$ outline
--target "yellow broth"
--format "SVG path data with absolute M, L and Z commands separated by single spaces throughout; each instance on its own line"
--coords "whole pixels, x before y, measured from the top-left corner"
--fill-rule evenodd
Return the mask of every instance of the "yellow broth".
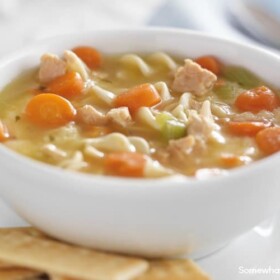
M 92 174 L 105 174 L 102 157 L 98 158 L 91 157 L 84 153 L 84 139 L 103 137 L 105 130 L 78 123 L 74 121 L 60 127 L 46 128 L 34 124 L 26 117 L 25 110 L 26 106 L 30 99 L 38 93 L 34 90 L 43 88 L 38 79 L 38 69 L 28 70 L 5 87 L 0 93 L 0 118 L 7 127 L 11 136 L 7 141 L 3 142 L 7 147 L 31 158 L 63 168 L 75 170 Z M 223 170 L 252 162 L 264 156 L 256 144 L 255 137 L 233 135 L 228 130 L 227 125 L 228 121 L 239 117 L 242 121 L 242 115 L 233 105 L 235 98 L 245 90 L 239 83 L 227 80 L 221 75 L 222 80 L 231 87 L 231 93 L 227 96 L 221 96 L 216 86 L 203 97 L 192 96 L 192 101 L 195 106 L 199 107 L 203 101 L 207 100 L 211 101 L 211 107 L 214 120 L 221 128 L 219 132 L 224 139 L 224 144 L 213 141 L 207 141 L 205 149 L 195 150 L 187 156 L 179 157 L 168 155 L 168 149 L 169 141 L 163 137 L 159 130 L 154 129 L 137 118 L 137 115 L 133 116 L 133 121 L 130 125 L 122 127 L 112 123 L 107 124 L 108 132 L 118 132 L 126 136 L 138 136 L 144 138 L 148 143 L 151 151 L 148 157 L 158 162 L 174 174 L 178 173 L 189 176 L 195 175 L 199 169 L 209 169 L 216 168 Z M 149 74 L 143 74 L 137 65 L 133 63 L 124 63 L 122 59 L 123 55 L 109 56 L 104 56 L 102 65 L 99 69 L 90 72 L 90 79 L 98 86 L 117 95 L 122 93 L 137 85 L 145 83 L 154 84 L 161 81 L 167 85 L 171 93 L 172 99 L 153 106 L 152 110 L 155 115 L 159 113 L 172 110 L 178 104 L 182 93 L 172 91 L 171 87 L 174 71 L 165 64 L 153 59 L 151 54 L 137 56 L 147 64 L 150 70 Z M 103 114 L 112 108 L 86 88 L 81 96 L 70 99 L 75 108 L 79 108 L 85 105 L 91 105 Z M 257 115 L 264 120 L 272 121 L 274 126 L 278 126 L 279 111 L 271 113 L 262 112 Z M 52 144 L 64 153 L 62 158 L 52 157 L 44 152 L 44 146 Z M 220 156 L 237 156 L 241 159 L 240 164 L 226 164 Z M 168 56 L 177 66 L 183 65 L 183 57 Z M 75 155 L 76 151 L 80 152 L 79 156 Z

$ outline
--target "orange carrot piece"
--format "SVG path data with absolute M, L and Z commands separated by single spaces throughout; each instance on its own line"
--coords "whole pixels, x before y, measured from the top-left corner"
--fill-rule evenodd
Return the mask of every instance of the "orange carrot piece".
M 122 107 L 124 106 L 129 108 L 131 114 L 135 113 L 140 107 L 151 107 L 161 101 L 161 99 L 158 93 L 152 84 L 142 84 L 130 89 L 126 92 L 122 93 L 116 97 L 114 101 L 115 107 Z
M 219 61 L 213 56 L 208 55 L 206 56 L 202 56 L 195 59 L 195 62 L 199 64 L 201 67 L 206 69 L 217 75 L 219 75 L 221 71 L 221 65 Z
M 26 107 L 25 112 L 27 117 L 29 121 L 41 127 L 58 127 L 66 124 L 75 119 L 76 111 L 72 104 L 66 99 L 58 95 L 50 93 L 43 93 L 45 94 L 40 94 L 33 97 L 29 102 Z
M 81 46 L 73 49 L 71 50 L 91 69 L 96 69 L 100 67 L 102 62 L 102 57 L 99 51 L 98 52 L 95 48 L 86 46 Z
M 256 136 L 256 141 L 259 147 L 264 153 L 268 154 L 272 154 L 276 152 L 280 151 L 280 128 L 278 127 L 269 127 L 271 128 L 267 128 L 259 132 Z
M 242 157 L 232 154 L 223 154 L 220 159 L 223 166 L 229 168 L 238 167 L 236 166 L 240 166 L 244 163 L 243 162 L 241 158 Z
M 233 134 L 241 136 L 254 136 L 260 131 L 270 126 L 270 124 L 269 123 L 257 122 L 229 122 L 228 125 L 229 131 Z
M 104 167 L 106 174 L 125 177 L 143 177 L 144 175 L 144 171 L 146 160 L 146 159 L 145 155 L 138 153 L 123 152 L 119 153 L 110 153 L 105 155 L 104 163 Z
M 2 142 L 6 140 L 10 137 L 8 130 L 5 124 L 0 120 L 0 142 Z
M 72 98 L 80 95 L 82 92 L 84 88 L 84 83 L 79 73 L 75 72 L 69 72 L 64 75 L 56 78 L 49 83 L 46 90 L 47 92 L 51 92 L 57 94 L 66 98 Z
M 280 102 L 279 98 L 273 91 L 268 88 L 264 86 L 261 86 L 244 92 L 239 95 L 235 101 L 235 106 L 241 111 L 247 111 L 251 112 L 256 113 L 262 110 L 265 110 L 272 111 L 278 107 L 280 106 Z

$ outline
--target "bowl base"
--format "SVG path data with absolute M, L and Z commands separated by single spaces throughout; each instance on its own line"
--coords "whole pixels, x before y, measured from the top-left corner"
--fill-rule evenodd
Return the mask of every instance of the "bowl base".
M 184 256 L 192 259 L 196 261 L 206 258 L 218 252 L 228 246 L 231 242 L 232 241 L 228 241 L 228 242 L 221 244 L 218 245 L 220 246 L 216 246 L 208 248 L 205 250 L 199 251 L 193 254 L 189 254 L 188 256 Z

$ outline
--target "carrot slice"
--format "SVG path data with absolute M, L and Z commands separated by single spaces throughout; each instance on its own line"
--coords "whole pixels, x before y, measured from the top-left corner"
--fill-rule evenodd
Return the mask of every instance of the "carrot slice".
M 72 98 L 81 94 L 84 88 L 84 83 L 79 73 L 75 72 L 69 72 L 64 75 L 56 78 L 50 82 L 47 86 L 47 92 L 51 92 L 57 94 L 66 98 Z
M 98 52 L 95 48 L 86 46 L 81 46 L 73 49 L 71 50 L 91 69 L 95 69 L 100 67 L 102 62 L 102 57 L 99 51 Z
M 6 140 L 10 137 L 8 130 L 5 124 L 0 120 L 0 142 L 2 142 Z
M 270 125 L 269 123 L 257 122 L 229 122 L 228 125 L 229 131 L 232 133 L 236 135 L 243 136 L 254 136 L 260 131 L 266 128 Z
M 72 104 L 66 99 L 62 97 L 55 94 L 49 93 L 43 93 L 45 94 L 40 94 L 33 97 L 29 102 L 26 107 L 26 115 L 29 121 L 41 127 L 58 127 L 66 124 L 71 121 L 75 118 L 76 111 Z
M 278 127 L 270 127 L 272 128 L 267 128 L 259 132 L 256 136 L 256 141 L 259 147 L 264 153 L 268 154 L 272 154 L 276 152 L 280 151 L 280 128 Z
M 280 102 L 279 98 L 273 91 L 268 88 L 264 86 L 262 86 L 244 92 L 239 95 L 235 101 L 235 106 L 241 111 L 249 111 L 255 113 L 260 112 L 258 111 L 265 110 L 272 111 L 278 107 L 280 106 Z
M 160 102 L 162 100 L 161 99 L 158 93 L 154 87 L 150 84 L 142 84 L 130 89 L 126 92 L 122 93 L 116 97 L 114 101 L 115 107 L 128 107 L 130 111 L 130 113 L 134 113 L 141 107 L 150 107 Z
M 104 167 L 106 174 L 107 174 L 126 177 L 143 177 L 144 175 L 144 171 L 146 160 L 145 155 L 138 153 L 123 152 L 119 153 L 112 153 L 106 154 L 104 161 Z
M 219 61 L 213 56 L 209 56 L 210 55 L 206 56 L 202 56 L 195 59 L 195 62 L 199 64 L 201 67 L 206 69 L 217 75 L 220 74 L 221 70 L 221 65 Z

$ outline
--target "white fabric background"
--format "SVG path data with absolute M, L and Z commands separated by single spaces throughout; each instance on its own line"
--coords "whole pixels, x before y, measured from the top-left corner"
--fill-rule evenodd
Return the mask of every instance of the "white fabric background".
M 235 28 L 229 12 L 229 8 L 231 1 L 223 0 L 42 0 L 0 0 L 0 56 L 9 51 L 15 50 L 35 40 L 59 34 L 96 29 L 119 28 L 145 26 L 166 26 L 195 29 L 223 37 L 250 42 L 257 43 Z
M 54 35 L 94 29 L 119 28 L 128 26 L 133 27 L 145 25 L 146 23 L 158 6 L 164 2 L 163 0 L 70 0 L 0 0 L 0 34 L 1 38 L 0 49 L 0 55 L 7 51 L 15 50 L 34 40 Z

